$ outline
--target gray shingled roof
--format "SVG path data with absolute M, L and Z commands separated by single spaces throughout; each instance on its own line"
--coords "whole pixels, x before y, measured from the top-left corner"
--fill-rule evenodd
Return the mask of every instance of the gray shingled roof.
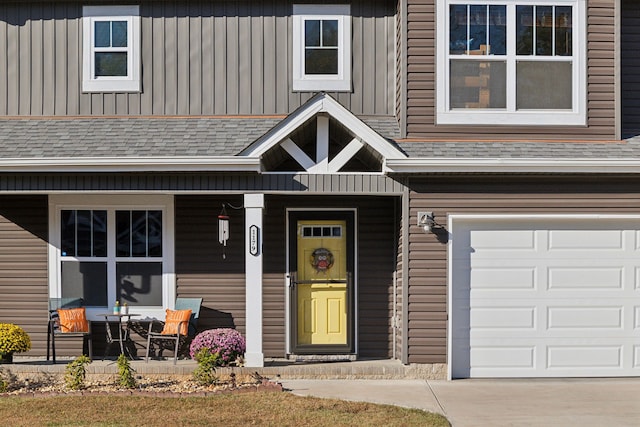
M 282 117 L 205 117 L 183 118 L 176 117 L 70 118 L 18 118 L 0 119 L 0 158 L 11 158 L 116 157 L 228 156 L 237 154 L 280 122 Z M 511 142 L 467 142 L 399 141 L 398 146 L 411 158 L 622 158 L 626 159 L 640 158 L 640 135 L 622 141 L 590 142 L 535 142 L 531 141 Z M 398 124 L 394 117 L 366 116 L 360 118 L 382 136 L 390 140 L 397 140 L 400 135 Z
M 71 119 L 16 119 L 0 120 L 0 157 L 13 158 L 98 157 L 107 156 L 141 157 L 154 156 L 223 156 L 234 155 L 279 122 L 280 118 L 245 119 L 241 118 L 73 118 Z
M 411 158 L 429 158 L 433 159 L 442 158 L 622 158 L 626 159 L 635 158 L 640 158 L 640 136 L 621 141 L 589 142 L 585 141 L 577 142 L 532 142 L 528 141 L 516 142 L 433 142 L 429 141 L 419 142 L 398 142 L 399 147 Z
M 283 119 L 276 117 L 258 117 L 192 118 L 175 118 L 171 117 L 137 118 L 58 118 L 0 119 L 0 157 L 7 158 L 108 157 L 119 156 L 123 157 L 220 156 L 236 155 Z M 400 135 L 398 125 L 394 117 L 365 117 L 364 121 L 385 138 L 394 139 Z

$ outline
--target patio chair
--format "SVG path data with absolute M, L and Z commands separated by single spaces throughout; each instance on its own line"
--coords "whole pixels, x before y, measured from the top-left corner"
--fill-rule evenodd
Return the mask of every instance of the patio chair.
M 167 315 L 161 332 L 153 332 L 154 325 L 159 321 L 152 321 L 149 325 L 145 358 L 145 362 L 148 362 L 151 342 L 155 340 L 166 340 L 173 341 L 174 349 L 174 364 L 177 364 L 178 352 L 180 345 L 180 341 L 190 336 L 194 336 L 197 332 L 197 324 L 203 298 L 176 298 L 175 310 L 166 310 Z
M 92 340 L 91 323 L 86 318 L 86 313 L 84 307 L 84 302 L 82 298 L 49 298 L 47 334 L 47 362 L 50 358 L 50 349 L 54 365 L 56 362 L 56 340 L 70 338 L 83 337 L 83 355 L 85 343 L 88 350 L 89 358 L 92 359 Z

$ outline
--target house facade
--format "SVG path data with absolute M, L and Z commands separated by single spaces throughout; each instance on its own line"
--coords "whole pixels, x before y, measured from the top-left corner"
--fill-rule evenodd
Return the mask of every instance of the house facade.
M 431 368 L 435 377 L 637 376 L 640 372 L 640 202 L 635 49 L 638 6 L 627 0 L 503 0 L 355 1 L 332 4 L 285 1 L 142 1 L 137 2 L 53 1 L 3 2 L 0 12 L 0 160 L 0 321 L 21 324 L 33 338 L 32 356 L 45 354 L 47 303 L 50 297 L 84 297 L 98 337 L 105 332 L 99 314 L 125 301 L 140 321 L 162 317 L 178 296 L 204 298 L 199 328 L 235 327 L 247 337 L 246 365 L 260 367 L 268 358 L 315 359 L 390 359 Z M 61 351 L 77 355 L 78 343 L 71 342 Z M 94 338 L 95 355 L 105 348 Z

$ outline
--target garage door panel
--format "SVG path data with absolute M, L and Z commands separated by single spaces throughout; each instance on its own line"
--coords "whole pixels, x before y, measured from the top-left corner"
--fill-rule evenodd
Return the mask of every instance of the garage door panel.
M 623 329 L 623 307 L 619 306 L 583 306 L 579 307 L 548 307 L 547 322 L 549 331 L 568 329 L 576 330 L 580 329 L 590 332 L 594 329 Z
M 572 249 L 570 250 L 586 251 L 593 249 L 601 250 L 606 249 L 615 249 L 624 250 L 624 240 L 623 236 L 625 232 L 621 230 L 548 230 L 548 246 L 550 251 Z
M 535 330 L 536 326 L 536 307 L 532 306 L 526 307 L 513 307 L 501 307 L 475 308 L 471 310 L 471 315 L 470 320 L 471 328 L 477 329 L 492 330 L 517 329 L 521 331 L 528 330 Z
M 560 267 L 551 266 L 548 270 L 548 288 L 551 289 L 593 290 L 598 289 L 624 289 L 625 268 L 621 266 L 612 266 L 582 265 L 584 266 Z
M 522 218 L 500 223 L 495 221 L 453 220 L 451 297 L 452 329 L 452 375 L 484 377 L 640 376 L 640 220 L 623 221 L 595 219 L 575 219 Z M 458 351 L 465 351 L 467 356 L 457 356 Z M 461 241 L 468 244 L 457 246 Z
M 640 344 L 638 345 L 634 345 L 633 350 L 633 367 L 639 369 L 640 369 Z
M 468 240 L 471 247 L 477 250 L 490 250 L 505 251 L 505 249 L 512 251 L 528 251 L 536 249 L 536 235 L 534 231 L 530 230 L 474 230 L 470 235 Z
M 471 353 L 472 366 L 471 367 L 472 372 L 477 369 L 496 368 L 522 368 L 531 370 L 535 370 L 535 347 L 531 346 L 511 346 L 499 347 L 477 346 L 472 346 Z
M 623 369 L 623 345 L 596 345 L 592 346 L 582 345 L 555 345 L 547 347 L 547 368 L 552 369 L 572 369 L 576 370 L 588 368 L 592 368 L 596 369 L 603 368 L 610 368 Z

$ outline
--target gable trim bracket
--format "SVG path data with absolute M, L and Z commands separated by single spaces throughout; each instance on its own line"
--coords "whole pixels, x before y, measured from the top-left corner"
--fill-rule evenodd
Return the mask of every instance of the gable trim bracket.
M 326 114 L 339 122 L 356 136 L 347 147 L 347 151 L 330 162 L 327 172 L 335 172 L 347 161 L 346 157 L 354 154 L 364 145 L 368 145 L 383 157 L 383 172 L 387 172 L 386 163 L 389 159 L 406 159 L 406 155 L 329 95 L 322 92 L 317 94 L 306 103 L 288 116 L 275 127 L 253 143 L 239 154 L 239 156 L 260 158 L 275 146 L 280 145 L 303 165 L 312 166 L 313 160 L 300 155 L 300 150 L 293 147 L 293 142 L 289 140 L 289 136 L 296 130 L 315 116 L 321 114 Z

